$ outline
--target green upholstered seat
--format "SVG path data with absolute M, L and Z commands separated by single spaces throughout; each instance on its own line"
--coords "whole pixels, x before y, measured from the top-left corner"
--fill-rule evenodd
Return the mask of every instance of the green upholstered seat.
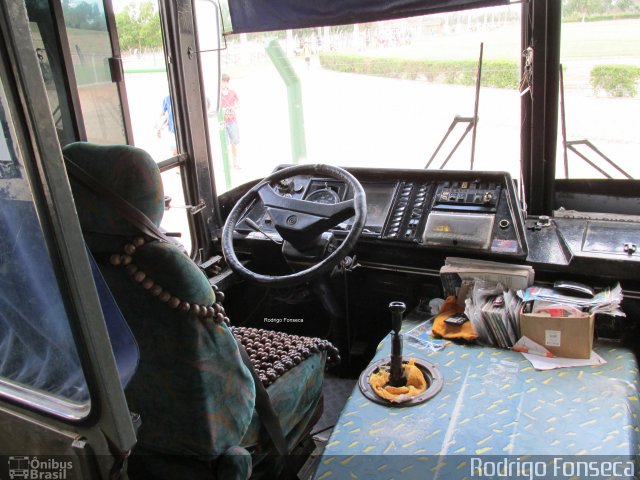
M 140 360 L 138 369 L 125 391 L 130 409 L 140 414 L 142 421 L 130 469 L 133 476 L 151 475 L 162 478 L 245 478 L 251 470 L 250 452 L 256 454 L 272 451 L 270 442 L 261 430 L 255 411 L 255 386 L 249 371 L 242 362 L 234 336 L 227 324 L 219 321 L 222 309 L 205 275 L 177 246 L 142 237 L 140 232 L 121 216 L 108 200 L 101 198 L 71 177 L 70 182 L 86 241 L 139 344 Z M 164 209 L 162 181 L 157 165 L 145 151 L 131 146 L 102 146 L 85 143 L 76 143 L 64 147 L 63 154 L 143 212 L 159 227 Z M 278 379 L 268 390 L 290 445 L 296 444 L 309 427 L 320 401 L 325 355 L 316 353 Z

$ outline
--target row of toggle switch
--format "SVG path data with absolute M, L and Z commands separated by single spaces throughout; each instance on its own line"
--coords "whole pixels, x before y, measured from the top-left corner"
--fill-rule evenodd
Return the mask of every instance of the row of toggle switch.
M 414 237 L 423 214 L 428 193 L 428 184 L 422 184 L 416 185 L 412 182 L 403 182 L 391 217 L 387 227 L 386 237 L 394 239 L 410 239 Z

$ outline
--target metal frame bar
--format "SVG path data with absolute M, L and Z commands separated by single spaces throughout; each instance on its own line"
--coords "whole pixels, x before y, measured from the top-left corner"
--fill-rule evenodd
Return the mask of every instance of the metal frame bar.
M 470 162 L 470 170 L 473 170 L 474 164 L 477 124 L 479 120 L 478 116 L 479 104 L 479 99 L 481 84 L 483 53 L 483 43 L 481 42 L 476 78 L 474 102 L 474 113 L 473 117 L 463 117 L 456 115 L 452 121 L 447 131 L 426 165 L 424 168 L 428 169 L 431 164 L 453 130 L 458 123 L 468 123 L 467 127 L 464 131 L 459 139 L 443 162 L 439 169 L 444 169 L 448 162 L 456 151 L 468 133 L 472 130 L 472 140 Z
M 597 148 L 593 143 L 586 139 L 583 140 L 567 141 L 566 145 L 568 149 L 575 153 L 587 163 L 608 179 L 614 178 L 597 166 L 582 153 L 574 147 L 576 145 L 584 145 L 588 147 L 606 161 L 611 166 L 628 179 L 633 181 L 633 177 L 629 175 L 629 174 Z
M 207 110 L 203 100 L 202 74 L 199 62 L 199 55 L 195 53 L 197 44 L 197 26 L 193 16 L 193 0 L 178 0 L 174 2 L 159 2 L 161 22 L 165 51 L 168 55 L 167 68 L 171 97 L 173 101 L 174 121 L 179 152 L 187 156 L 185 163 L 180 167 L 187 171 L 182 177 L 186 204 L 196 205 L 203 201 L 208 208 L 202 209 L 197 215 L 188 217 L 192 238 L 192 251 L 194 255 L 201 254 L 205 258 L 209 257 L 212 244 L 212 240 L 218 237 L 218 232 L 221 227 L 221 217 L 217 200 L 215 183 L 211 163 L 211 150 L 207 125 Z
M 446 165 L 466 136 L 471 130 L 476 123 L 474 117 L 463 117 L 456 115 L 452 121 L 447 131 L 426 165 L 424 168 L 428 169 L 443 145 L 455 127 L 459 123 L 467 123 L 468 125 L 457 142 L 452 148 L 450 152 L 439 168 L 441 171 Z
M 115 14 L 113 8 L 112 1 L 108 0 L 103 0 L 106 21 L 112 53 L 112 58 L 122 66 L 121 54 L 115 18 Z M 133 145 L 134 143 L 133 131 L 131 121 L 128 99 L 124 77 L 116 82 L 120 99 L 121 110 L 125 132 L 125 139 L 128 144 Z
M 77 140 L 87 141 L 87 134 L 82 114 L 82 109 L 79 95 L 78 86 L 76 81 L 71 52 L 65 26 L 61 2 L 54 0 L 49 0 L 49 4 L 52 17 L 52 21 L 57 41 L 58 52 L 60 56 L 61 66 L 64 72 L 64 81 L 66 88 L 67 97 L 70 102 L 70 107 L 72 119 L 74 126 Z

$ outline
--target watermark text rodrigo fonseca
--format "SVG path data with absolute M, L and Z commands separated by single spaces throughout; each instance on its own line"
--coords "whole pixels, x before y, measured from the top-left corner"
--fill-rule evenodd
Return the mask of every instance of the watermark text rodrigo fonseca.
M 276 324 L 285 323 L 303 323 L 305 319 L 301 318 L 297 318 L 279 317 L 264 317 L 263 321 L 265 322 L 263 323 L 272 323 Z
M 532 480 L 537 479 L 560 478 L 626 478 L 630 479 L 635 478 L 635 463 L 631 459 L 575 457 L 577 456 L 567 457 L 558 456 L 541 458 L 501 457 L 492 457 L 488 459 L 481 457 L 470 457 L 470 476 L 477 478 L 495 478 L 524 479 Z

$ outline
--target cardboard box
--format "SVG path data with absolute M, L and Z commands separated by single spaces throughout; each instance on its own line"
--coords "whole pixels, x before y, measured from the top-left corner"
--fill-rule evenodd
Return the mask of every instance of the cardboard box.
M 579 317 L 552 317 L 542 314 L 534 314 L 520 313 L 520 323 L 521 335 L 527 337 L 546 348 L 555 355 L 560 357 L 586 359 L 590 358 L 593 344 L 594 328 L 594 315 L 585 314 Z

